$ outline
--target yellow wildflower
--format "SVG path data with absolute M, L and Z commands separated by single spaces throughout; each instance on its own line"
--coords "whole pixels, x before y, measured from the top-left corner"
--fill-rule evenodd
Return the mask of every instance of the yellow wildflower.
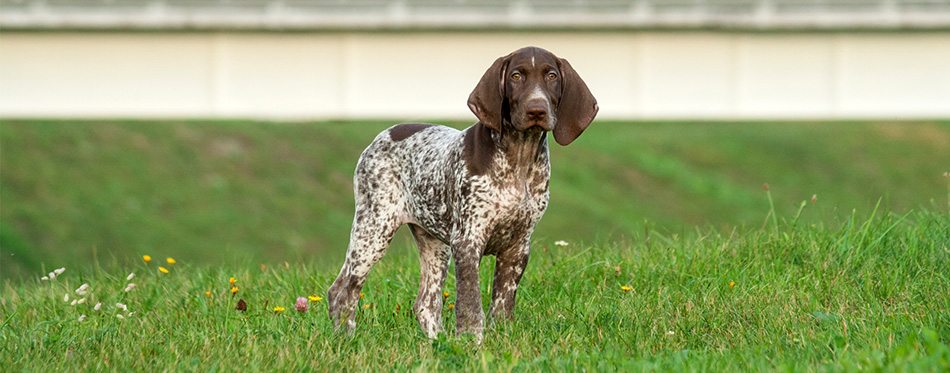
M 454 303 L 450 303 L 448 306 L 448 307 L 450 310 L 454 309 Z
M 147 263 L 151 261 L 151 257 L 148 255 L 143 255 L 143 260 Z
M 322 300 L 324 298 L 313 295 L 308 297 L 311 302 L 317 302 Z
M 730 288 L 733 288 L 735 284 L 735 282 L 730 282 L 729 284 Z
M 206 291 L 205 295 L 206 294 L 210 299 L 212 296 L 210 291 Z
M 632 288 L 628 286 L 621 286 L 621 289 L 626 292 L 626 291 L 630 291 Z
M 277 312 L 282 312 L 286 309 L 283 307 L 281 307 L 277 306 L 279 307 L 274 307 L 274 311 Z
M 366 309 L 370 308 L 370 306 L 368 303 L 366 306 L 365 304 L 363 308 Z
M 174 264 L 176 263 L 175 259 L 174 259 L 170 257 L 169 256 L 166 260 L 168 264 Z
M 230 277 L 229 281 L 229 285 L 232 286 L 236 283 L 236 279 L 232 277 Z
M 446 298 L 447 298 L 451 295 L 447 292 L 443 292 L 443 296 Z
M 165 268 L 160 266 L 159 269 L 162 273 L 166 273 L 166 274 L 170 272 Z
M 236 287 L 232 287 L 231 290 L 232 295 L 237 293 L 238 291 L 238 287 L 234 286 Z
M 362 298 L 364 297 L 364 293 L 361 292 L 359 295 L 359 298 L 363 299 Z

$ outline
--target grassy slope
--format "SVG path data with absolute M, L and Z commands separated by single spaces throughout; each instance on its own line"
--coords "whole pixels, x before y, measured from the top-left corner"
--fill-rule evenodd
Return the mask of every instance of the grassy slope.
M 374 269 L 365 287 L 355 335 L 345 338 L 335 335 L 326 314 L 325 300 L 313 304 L 309 314 L 292 311 L 295 297 L 324 292 L 336 272 L 306 263 L 260 269 L 254 262 L 207 266 L 176 263 L 169 274 L 158 274 L 156 262 L 135 264 L 112 270 L 71 265 L 54 283 L 33 279 L 0 288 L 0 364 L 10 371 L 111 370 L 289 371 L 309 368 L 320 371 L 363 370 L 461 370 L 465 371 L 658 370 L 674 371 L 799 370 L 851 370 L 950 371 L 950 278 L 950 220 L 946 213 L 922 210 L 905 217 L 877 212 L 867 219 L 849 218 L 842 224 L 800 225 L 784 220 L 764 228 L 739 229 L 722 234 L 712 228 L 680 236 L 650 230 L 626 244 L 560 247 L 537 245 L 524 279 L 514 320 L 491 326 L 481 347 L 454 333 L 454 317 L 448 305 L 456 300 L 449 295 L 445 312 L 448 337 L 433 341 L 423 338 L 410 312 L 418 278 L 418 264 L 407 245 L 400 245 Z M 62 298 L 83 283 L 91 284 L 89 302 L 72 307 Z M 126 319 L 117 318 L 116 302 L 125 303 L 134 314 Z M 228 278 L 234 276 L 240 289 L 235 298 L 227 294 Z M 123 293 L 129 271 L 135 272 L 136 289 Z M 240 297 L 250 305 L 244 314 L 232 309 Z M 492 272 L 492 259 L 483 260 L 482 279 Z M 454 279 L 450 273 L 446 291 L 454 295 Z M 100 313 L 91 309 L 96 301 L 105 303 Z M 273 306 L 284 306 L 286 312 L 274 314 Z M 483 299 L 490 292 L 483 280 Z
M 179 122 L 74 122 L 2 120 L 0 136 L 0 278 L 31 276 L 64 263 L 91 263 L 95 257 L 109 263 L 113 257 L 124 263 L 142 253 L 162 252 L 194 263 L 308 261 L 324 268 L 337 267 L 344 253 L 352 215 L 351 175 L 359 153 L 389 122 L 339 123 Z M 724 230 L 727 225 L 761 224 L 768 206 L 762 194 L 762 182 L 769 182 L 776 197 L 776 209 L 783 215 L 793 214 L 799 203 L 817 193 L 819 201 L 803 218 L 804 223 L 841 221 L 854 208 L 867 212 L 882 195 L 890 209 L 900 212 L 944 198 L 946 184 L 941 176 L 950 158 L 950 121 L 905 123 L 862 122 L 804 123 L 596 123 L 570 147 L 552 146 L 552 201 L 534 236 L 544 244 L 560 239 L 601 243 L 621 240 L 643 230 L 645 218 L 662 231 L 679 232 L 695 224 L 711 224 Z M 406 235 L 396 239 L 397 245 L 409 242 Z

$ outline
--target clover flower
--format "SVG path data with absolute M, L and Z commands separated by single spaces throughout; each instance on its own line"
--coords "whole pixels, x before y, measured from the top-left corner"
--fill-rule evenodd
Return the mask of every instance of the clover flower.
M 295 309 L 300 312 L 307 312 L 308 310 L 308 305 L 307 301 L 308 299 L 304 297 L 298 297 L 295 305 Z

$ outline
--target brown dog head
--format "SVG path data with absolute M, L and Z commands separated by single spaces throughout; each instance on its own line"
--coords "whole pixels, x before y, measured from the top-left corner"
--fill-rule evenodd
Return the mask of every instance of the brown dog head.
M 518 131 L 552 131 L 556 141 L 562 145 L 569 145 L 589 126 L 600 108 L 585 83 L 567 61 L 546 50 L 535 47 L 525 47 L 505 56 L 498 58 L 485 73 L 469 97 L 468 105 L 481 123 L 495 131 L 501 131 L 506 124 Z

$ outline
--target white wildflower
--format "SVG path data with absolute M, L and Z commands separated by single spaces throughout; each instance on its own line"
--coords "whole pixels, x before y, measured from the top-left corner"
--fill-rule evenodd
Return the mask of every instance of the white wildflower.
M 561 240 L 554 242 L 554 245 L 556 246 L 565 247 L 563 246 L 568 246 L 568 242 Z
M 70 304 L 71 306 L 75 306 L 77 304 L 77 300 L 74 299 Z
M 83 298 L 79 300 L 78 300 L 77 304 L 82 304 L 86 302 L 86 298 L 85 297 Z
M 85 283 L 75 290 L 75 293 L 79 295 L 85 295 L 89 286 L 87 283 Z
M 64 296 L 64 302 L 68 302 L 69 300 L 69 295 L 67 292 Z
M 51 280 L 55 280 L 56 278 L 56 274 L 54 272 L 50 272 L 48 275 L 49 279 Z
M 666 333 L 669 335 L 674 335 L 675 333 L 674 331 L 670 330 Z
M 78 318 L 79 323 L 80 322 L 83 322 L 86 317 L 86 315 L 84 314 L 82 315 Z
M 119 314 L 117 314 L 116 317 L 120 319 L 125 319 L 125 317 L 123 315 Z
M 121 309 L 127 311 L 127 306 L 124 304 L 120 303 L 116 303 L 116 307 Z
M 134 272 L 132 273 L 130 273 L 127 277 L 127 281 L 129 281 L 135 276 Z
M 56 275 L 60 275 L 61 274 L 66 270 L 65 267 L 64 267 L 57 269 L 53 271 Z
M 137 284 L 131 283 L 125 288 L 125 290 L 123 291 L 128 292 L 137 286 L 135 285 Z
M 40 280 L 47 281 L 50 279 L 48 276 L 44 276 L 40 278 L 42 279 Z
M 129 314 L 128 312 L 128 317 L 132 317 L 134 313 L 135 312 L 130 312 Z
M 94 310 L 96 311 L 99 311 L 101 308 L 102 304 L 103 303 L 99 302 L 94 306 Z

